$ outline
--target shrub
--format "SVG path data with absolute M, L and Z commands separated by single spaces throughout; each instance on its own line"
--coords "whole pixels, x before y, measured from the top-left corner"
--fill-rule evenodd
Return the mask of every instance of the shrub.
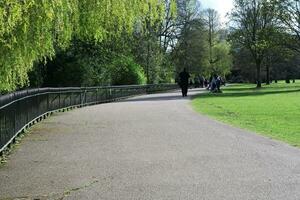
M 146 80 L 142 67 L 135 62 L 131 57 L 125 56 L 121 56 L 112 61 L 108 71 L 111 81 L 111 85 L 126 85 L 143 84 L 147 81 Z

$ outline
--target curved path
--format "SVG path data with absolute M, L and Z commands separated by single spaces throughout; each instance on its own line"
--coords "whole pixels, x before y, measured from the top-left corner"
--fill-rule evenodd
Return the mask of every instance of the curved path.
M 178 92 L 168 93 L 142 96 L 133 98 L 126 101 L 87 107 L 64 113 L 58 113 L 33 127 L 30 134 L 24 138 L 21 145 L 10 157 L 8 163 L 0 167 L 0 199 L 57 199 L 126 200 L 249 200 L 300 200 L 300 150 L 279 142 L 268 139 L 215 121 L 194 112 L 190 107 L 188 98 L 182 99 Z M 193 94 L 200 93 L 194 89 Z

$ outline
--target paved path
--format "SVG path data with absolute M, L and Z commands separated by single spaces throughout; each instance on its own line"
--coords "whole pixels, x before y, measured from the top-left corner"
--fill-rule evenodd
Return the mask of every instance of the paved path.
M 24 139 L 21 146 L 12 154 L 7 164 L 0 168 L 0 199 L 51 199 L 132 200 L 260 200 L 300 200 L 300 150 L 278 142 L 219 123 L 197 114 L 190 108 L 189 99 L 182 99 L 178 93 L 166 93 L 133 98 L 128 101 L 93 106 L 57 114 L 34 127 L 31 134 Z

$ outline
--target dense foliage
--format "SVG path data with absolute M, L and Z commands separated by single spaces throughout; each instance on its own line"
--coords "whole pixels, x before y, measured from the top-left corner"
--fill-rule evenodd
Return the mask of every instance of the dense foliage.
M 144 75 L 143 69 L 140 65 L 136 64 L 132 58 L 123 56 L 123 57 L 116 58 L 108 68 L 108 74 L 107 74 L 111 81 L 110 81 L 112 85 L 133 85 L 142 84 L 146 83 L 146 78 Z
M 122 84 L 112 73 L 117 71 L 119 76 L 122 70 L 128 70 L 140 78 L 133 78 L 135 83 L 161 83 L 172 82 L 183 68 L 187 68 L 193 77 L 203 76 L 207 78 L 213 74 L 224 76 L 232 73 L 231 80 L 236 81 L 245 81 L 256 82 L 259 87 L 262 82 L 269 83 L 271 79 L 293 79 L 299 76 L 299 0 L 288 1 L 278 0 L 235 0 L 235 6 L 231 13 L 231 27 L 225 28 L 220 22 L 218 12 L 212 9 L 203 10 L 199 1 L 195 0 L 80 0 L 1 0 L 0 8 L 0 91 L 9 91 L 25 87 L 62 86 L 88 86 Z
M 19 86 L 23 86 L 28 84 L 27 73 L 32 67 L 34 62 L 45 60 L 54 56 L 57 50 L 66 48 L 74 37 L 83 40 L 88 40 L 96 42 L 102 41 L 108 38 L 120 35 L 125 31 L 131 33 L 136 22 L 140 21 L 141 27 L 144 28 L 144 16 L 147 16 L 147 23 L 153 24 L 161 20 L 164 15 L 165 9 L 165 5 L 163 1 L 157 0 L 120 0 L 116 1 L 106 0 L 42 0 L 27 0 L 23 1 L 15 0 L 4 0 L 0 2 L 0 53 L 0 90 L 12 90 Z
M 230 70 L 232 66 L 232 58 L 230 54 L 231 49 L 230 44 L 226 42 L 227 34 L 225 30 L 221 27 L 218 12 L 212 9 L 209 9 L 202 11 L 201 7 L 197 1 L 189 0 L 190 1 L 181 2 L 181 6 L 178 13 L 180 13 L 178 22 L 181 26 L 178 41 L 172 53 L 173 55 L 173 61 L 176 67 L 177 74 L 185 67 L 193 76 L 204 76 L 208 78 L 213 74 L 223 75 L 223 77 L 230 73 Z

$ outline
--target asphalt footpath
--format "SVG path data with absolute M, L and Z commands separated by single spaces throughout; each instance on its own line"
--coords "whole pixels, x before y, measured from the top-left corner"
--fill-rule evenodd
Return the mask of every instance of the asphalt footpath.
M 140 96 L 119 102 L 104 104 L 77 109 L 67 112 L 55 114 L 49 118 L 34 126 L 10 156 L 7 163 L 0 166 L 0 200 L 50 199 L 59 200 L 179 200 L 300 200 L 300 149 L 295 148 L 281 142 L 272 140 L 256 134 L 226 125 L 194 112 L 191 107 L 191 96 L 199 94 L 203 90 L 195 89 L 190 92 L 190 97 L 182 98 L 179 91 L 157 94 Z

